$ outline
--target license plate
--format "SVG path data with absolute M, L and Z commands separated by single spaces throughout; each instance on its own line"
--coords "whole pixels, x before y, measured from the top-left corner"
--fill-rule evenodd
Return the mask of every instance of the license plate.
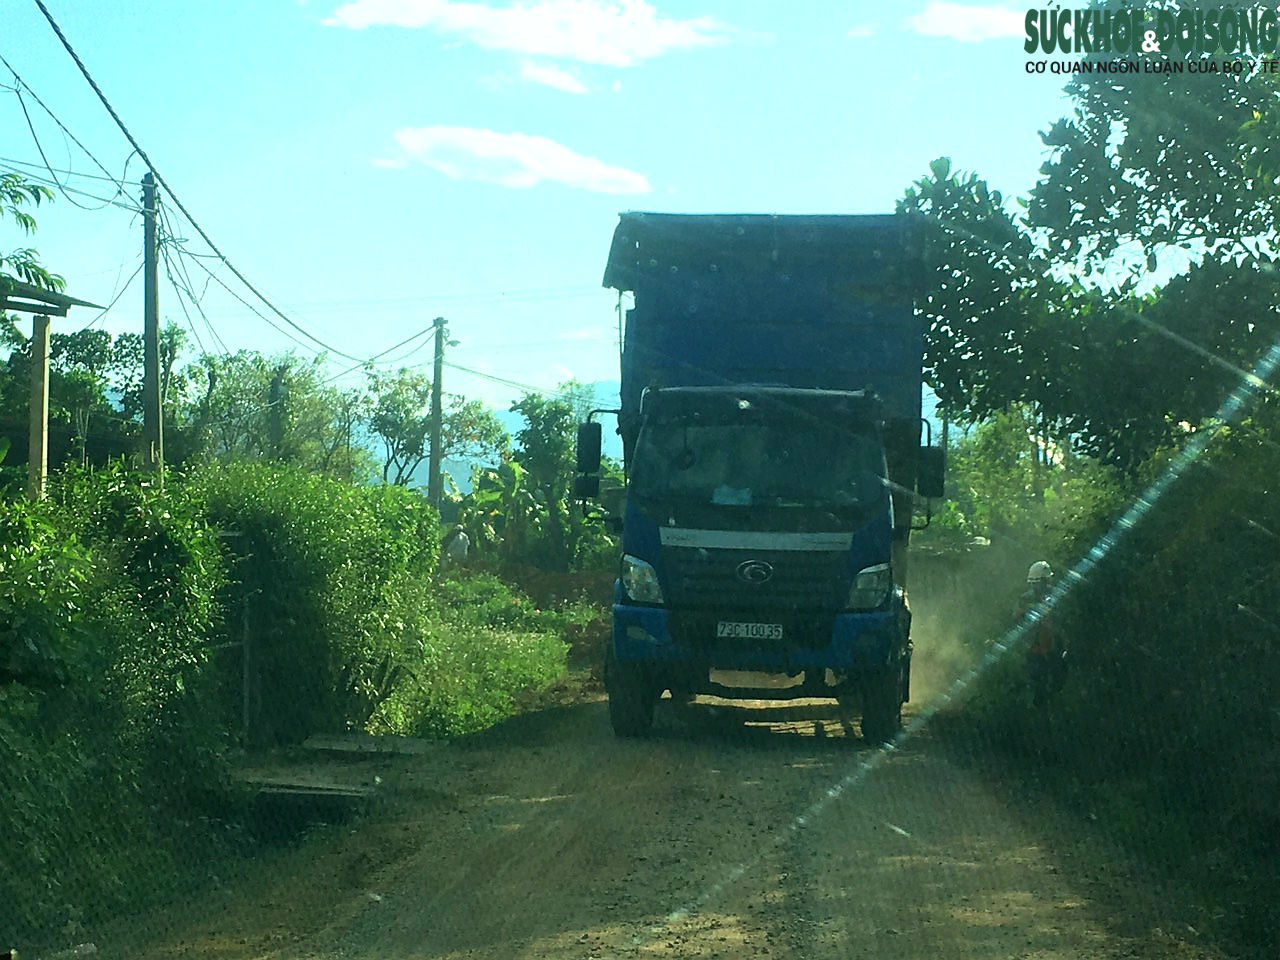
M 760 623 L 721 621 L 717 625 L 717 637 L 727 639 L 776 640 L 780 640 L 783 636 L 783 625 L 774 623 Z

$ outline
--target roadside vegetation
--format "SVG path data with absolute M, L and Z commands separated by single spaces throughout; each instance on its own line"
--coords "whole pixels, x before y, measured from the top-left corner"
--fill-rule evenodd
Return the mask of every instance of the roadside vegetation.
M 197 890 L 249 843 L 243 824 L 250 799 L 231 774 L 244 753 L 298 744 L 311 734 L 354 730 L 442 738 L 474 732 L 512 715 L 523 698 L 556 682 L 564 673 L 573 633 L 596 614 L 568 591 L 538 603 L 512 584 L 511 571 L 543 570 L 565 582 L 611 553 L 604 534 L 569 510 L 565 481 L 582 388 L 569 383 L 562 398 L 528 397 L 516 404 L 528 424 L 514 444 L 496 417 L 477 402 L 454 396 L 446 404 L 444 455 L 475 465 L 470 490 L 453 489 L 442 518 L 411 483 L 429 455 L 429 381 L 413 370 L 367 370 L 361 387 L 339 390 L 324 361 L 252 353 L 189 358 L 187 340 L 176 326 L 166 329 L 162 346 L 168 469 L 163 483 L 139 468 L 141 338 L 88 328 L 52 336 L 49 496 L 33 504 L 24 494 L 30 344 L 9 317 L 0 327 L 0 549 L 0 770 L 0 941 L 40 942 L 56 931 L 65 942 L 94 921 Z M 30 208 L 52 196 L 8 174 L 0 183 L 0 221 L 31 232 Z M 62 283 L 26 249 L 0 258 L 0 271 L 51 290 Z M 474 548 L 464 566 L 441 561 L 441 532 L 465 523 Z
M 950 502 L 920 548 L 950 558 L 951 600 L 966 605 L 951 638 L 970 662 L 1013 625 L 1011 613 L 1030 562 L 1046 559 L 1068 584 L 1051 616 L 1070 644 L 1068 681 L 1047 712 L 1032 710 L 1023 662 L 1024 642 L 986 673 L 954 723 L 1111 836 L 1129 857 L 1196 892 L 1188 924 L 1247 956 L 1274 956 L 1280 947 L 1280 922 L 1268 891 L 1276 890 L 1280 732 L 1274 694 L 1280 675 L 1280 503 L 1276 496 L 1280 425 L 1274 383 L 1280 331 L 1274 249 L 1280 210 L 1274 143 L 1276 78 L 1260 74 L 1212 85 L 1124 84 L 1084 75 L 1068 84 L 1075 112 L 1043 134 L 1049 154 L 1034 192 L 1015 206 L 977 176 L 940 161 L 909 190 L 901 208 L 920 215 L 928 238 L 932 377 L 952 426 Z
M 242 749 L 296 744 L 312 733 L 360 730 L 447 737 L 475 731 L 511 715 L 520 694 L 560 678 L 569 652 L 562 635 L 574 609 L 542 610 L 494 576 L 438 576 L 438 522 L 418 492 L 391 486 L 356 486 L 275 463 L 236 463 L 169 478 L 163 491 L 119 468 L 61 473 L 42 503 L 8 500 L 0 516 L 0 766 L 16 774 L 0 779 L 3 929 L 27 939 L 40 931 L 93 920 L 190 887 L 193 863 L 215 863 L 236 849 L 239 796 L 229 777 L 232 762 Z M 248 690 L 242 663 L 247 641 L 251 657 Z

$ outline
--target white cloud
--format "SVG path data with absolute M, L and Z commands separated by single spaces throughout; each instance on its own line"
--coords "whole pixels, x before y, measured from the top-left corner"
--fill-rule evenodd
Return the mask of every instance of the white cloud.
M 864 39 L 873 36 L 876 31 L 875 24 L 864 24 L 852 26 L 847 33 L 850 38 L 859 39 Z
M 500 7 L 470 0 L 349 0 L 324 21 L 326 25 L 357 29 L 378 26 L 433 29 L 440 33 L 464 37 L 485 48 L 624 68 L 673 50 L 692 49 L 720 44 L 727 40 L 726 29 L 709 16 L 680 20 L 663 17 L 645 0 L 517 0 L 509 6 Z
M 923 35 L 946 37 L 962 42 L 979 42 L 991 39 L 1010 37 L 1024 37 L 1025 10 L 1019 11 L 1000 6 L 972 6 L 935 0 L 927 5 L 924 10 L 908 19 L 907 23 L 910 28 Z
M 569 93 L 584 94 L 588 92 L 588 88 L 575 74 L 554 65 L 525 60 L 520 66 L 520 78 L 524 81 L 543 85 Z
M 406 160 L 415 161 L 457 180 L 478 180 L 515 188 L 529 188 L 544 182 L 559 183 L 573 188 L 609 194 L 637 194 L 650 192 L 651 188 L 645 176 L 629 169 L 609 165 L 598 159 L 578 153 L 548 138 L 520 133 L 503 133 L 477 128 L 433 126 L 401 129 L 393 135 Z M 385 166 L 395 161 L 374 161 Z

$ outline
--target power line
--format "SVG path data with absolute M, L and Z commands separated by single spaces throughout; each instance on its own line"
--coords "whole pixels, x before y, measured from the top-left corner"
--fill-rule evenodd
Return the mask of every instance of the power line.
M 184 216 L 222 263 L 272 312 L 288 325 L 327 351 L 350 360 L 359 359 L 328 344 L 306 330 L 286 315 L 258 290 L 221 251 L 183 204 L 158 171 L 138 141 L 134 138 L 65 36 L 42 0 L 34 0 L 56 35 L 110 115 L 157 181 Z
M 81 330 L 87 330 L 103 319 L 106 315 L 124 295 L 142 270 L 143 264 L 139 263 L 137 267 L 121 289 L 93 320 L 89 321 Z
M 21 99 L 21 92 L 24 88 L 59 127 L 103 173 L 117 188 L 117 196 L 127 192 L 121 178 L 114 178 L 107 169 L 61 121 L 30 86 L 23 80 L 3 56 L 0 56 L 0 60 L 13 76 L 17 85 L 11 90 Z M 22 111 L 26 114 L 25 105 Z M 28 116 L 28 124 L 30 127 L 30 120 Z
M 500 292 L 436 295 L 425 297 L 395 298 L 363 298 L 347 301 L 343 300 L 300 302 L 293 305 L 293 310 L 305 310 L 306 315 L 318 315 L 347 312 L 354 308 L 376 306 L 380 308 L 431 306 L 434 312 L 455 304 L 518 303 L 546 302 L 562 300 L 581 299 L 597 295 L 595 288 L 571 290 L 564 292 L 551 288 L 546 290 L 511 293 Z M 205 259 L 217 259 L 216 256 L 186 251 L 187 256 Z
M 427 341 L 424 340 L 400 356 L 382 362 L 388 365 L 403 364 L 410 357 L 421 350 L 427 345 Z
M 54 173 L 45 153 L 28 111 L 20 89 L 16 95 L 30 133 L 46 169 L 54 183 L 68 202 L 80 209 L 92 212 L 102 209 L 109 205 L 111 201 L 103 201 L 100 206 L 93 207 L 82 204 L 72 197 L 67 191 Z
M 536 393 L 547 397 L 574 398 L 572 392 L 552 390 L 500 377 L 447 361 L 443 361 L 443 365 L 462 372 L 493 382 L 527 392 Z
M 182 284 L 175 275 L 175 258 L 170 256 L 169 246 L 181 254 L 182 249 L 179 239 L 174 235 L 167 210 L 160 206 L 159 210 L 163 235 L 161 239 L 161 251 L 166 263 L 166 272 L 172 285 L 179 294 L 179 302 L 190 326 L 192 321 L 181 298 L 185 295 L 199 314 L 214 341 L 218 344 L 225 355 L 231 352 L 212 324 L 203 308 L 203 293 L 198 297 L 194 292 L 194 286 L 184 263 L 179 256 L 176 260 L 176 271 L 182 279 Z M 192 327 L 194 333 L 203 353 L 204 348 L 198 333 Z
M 26 179 L 37 183 L 55 186 L 64 194 L 73 193 L 98 202 L 103 206 L 113 206 L 134 213 L 141 213 L 141 207 L 137 205 L 132 205 L 115 198 L 105 198 L 93 193 L 68 186 L 55 179 L 31 173 L 27 169 L 22 169 L 8 161 L 0 159 L 0 165 L 11 172 L 20 174 Z M 74 204 L 84 209 L 101 209 L 101 207 L 93 208 L 85 208 L 80 204 Z M 24 167 L 35 165 L 23 164 Z
M 525 349 L 554 346 L 559 347 L 570 347 L 576 345 L 598 346 L 607 344 L 613 346 L 613 339 L 579 337 L 575 338 L 565 337 L 558 338 L 512 342 L 504 341 L 460 344 L 454 349 L 467 350 L 482 350 L 487 352 L 510 349 Z
M 178 302 L 202 355 L 208 353 L 188 310 L 177 281 L 174 276 L 171 259 L 165 246 L 162 242 L 158 247 L 160 254 L 164 261 L 166 274 L 174 290 L 178 292 Z
M 265 323 L 303 349 L 315 354 L 315 348 L 297 337 L 271 320 L 271 318 L 245 299 L 212 271 L 199 259 L 193 261 L 207 274 L 211 282 L 215 283 Z M 345 359 L 360 363 L 364 363 L 362 359 L 343 352 L 334 350 L 335 354 Z M 187 256 L 186 251 L 179 249 L 180 255 Z
M 497 291 L 434 295 L 427 297 L 376 299 L 363 298 L 349 301 L 324 301 L 308 305 L 310 313 L 319 308 L 336 311 L 373 303 L 383 307 L 398 306 L 436 305 L 445 304 L 451 305 L 470 302 L 530 302 L 582 298 L 598 295 L 600 291 L 595 288 L 552 288 L 517 291 Z
M 579 286 L 487 291 L 472 291 L 434 295 L 427 297 L 420 296 L 373 299 L 366 297 L 350 300 L 329 300 L 298 304 L 295 306 L 313 308 L 321 306 L 337 309 L 375 303 L 381 306 L 409 306 L 425 304 L 448 303 L 470 300 L 508 300 L 529 297 L 555 299 L 563 297 L 585 296 L 600 292 L 600 288 Z
M 385 356 L 416 340 L 427 337 L 435 331 L 429 328 L 421 331 L 358 364 L 354 365 L 320 381 L 321 385 L 327 384 L 364 367 L 372 365 Z M 406 357 L 421 348 L 425 344 L 418 344 Z
M 426 337 L 435 332 L 429 328 L 415 334 L 358 364 L 351 366 L 336 374 L 318 381 L 316 386 L 325 386 L 340 378 L 364 367 L 371 365 L 388 354 L 418 339 Z M 205 428 L 223 425 L 258 414 L 282 403 L 283 399 L 271 401 L 239 411 L 233 415 L 211 423 L 205 424 Z
M 118 186 L 121 182 L 136 186 L 140 184 L 129 184 L 120 178 L 108 175 L 91 174 L 71 169 L 58 167 L 50 171 L 54 173 L 86 179 L 109 182 Z M 0 157 L 0 163 L 39 170 L 48 168 L 46 164 L 20 160 L 14 158 Z

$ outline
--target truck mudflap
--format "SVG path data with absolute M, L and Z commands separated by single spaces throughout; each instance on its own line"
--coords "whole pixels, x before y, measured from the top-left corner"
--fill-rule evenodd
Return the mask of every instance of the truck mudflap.
M 619 663 L 649 665 L 659 672 L 712 669 L 789 673 L 830 670 L 840 674 L 858 674 L 887 664 L 896 654 L 906 654 L 908 615 L 904 607 L 880 612 L 833 614 L 822 619 L 822 633 L 828 633 L 825 644 L 809 635 L 803 643 L 789 642 L 785 629 L 782 639 L 718 639 L 710 628 L 691 637 L 672 630 L 672 615 L 666 608 L 614 604 L 613 611 L 613 654 Z

